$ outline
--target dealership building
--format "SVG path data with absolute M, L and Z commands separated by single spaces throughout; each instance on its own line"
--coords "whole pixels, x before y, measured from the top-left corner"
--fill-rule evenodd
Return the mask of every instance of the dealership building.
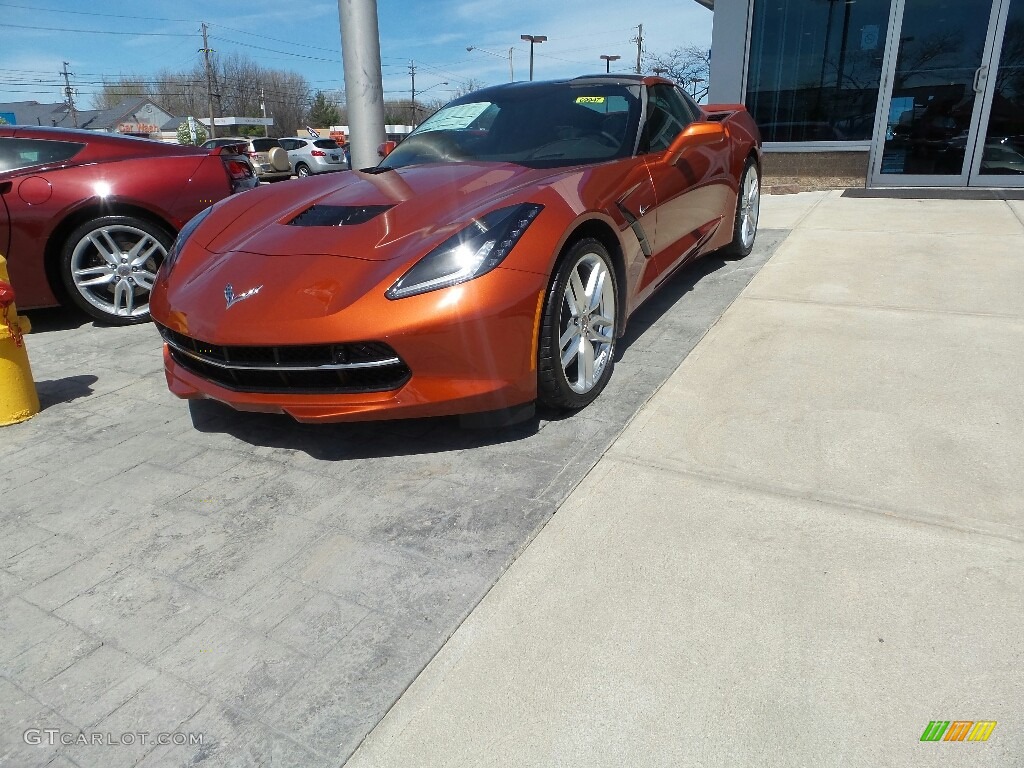
M 766 174 L 856 180 L 869 187 L 1024 187 L 1024 0 L 696 0 L 714 11 L 709 102 L 745 104 L 760 126 L 766 149 Z

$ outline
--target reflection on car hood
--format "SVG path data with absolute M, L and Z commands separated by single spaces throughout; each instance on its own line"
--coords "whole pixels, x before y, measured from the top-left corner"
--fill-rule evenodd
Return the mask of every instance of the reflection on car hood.
M 351 172 L 320 179 L 305 179 L 255 191 L 212 214 L 197 232 L 197 241 L 214 253 L 242 252 L 272 256 L 329 255 L 374 261 L 390 260 L 404 254 L 406 245 L 423 245 L 442 240 L 463 226 L 469 217 L 530 186 L 564 174 L 572 169 L 530 169 L 512 164 L 460 163 L 454 164 L 416 166 L 378 173 Z M 339 222 L 309 227 L 309 221 L 322 213 L 326 222 L 334 211 L 340 211 Z M 345 212 L 367 211 L 374 215 L 345 216 Z

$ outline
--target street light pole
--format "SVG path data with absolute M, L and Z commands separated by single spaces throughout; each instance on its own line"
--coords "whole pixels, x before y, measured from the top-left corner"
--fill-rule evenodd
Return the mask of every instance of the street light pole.
M 534 45 L 547 41 L 547 36 L 541 35 L 527 35 L 525 34 L 520 36 L 522 40 L 530 42 L 530 55 L 529 80 L 533 81 L 534 65 Z
M 450 84 L 446 81 L 444 81 L 428 87 L 417 92 L 421 96 L 431 90 L 440 86 Z M 412 127 L 416 128 L 418 123 L 416 115 L 417 105 L 413 101 L 413 118 Z
M 605 60 L 606 64 L 606 74 L 610 72 L 610 62 L 618 60 L 622 57 L 618 55 L 600 55 L 599 59 Z

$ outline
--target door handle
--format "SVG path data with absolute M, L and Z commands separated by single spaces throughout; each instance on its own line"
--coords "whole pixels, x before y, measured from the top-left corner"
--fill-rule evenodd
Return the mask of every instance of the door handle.
M 984 89 L 982 84 L 987 78 L 988 65 L 981 65 L 976 71 L 974 76 L 973 89 L 975 93 L 981 93 Z

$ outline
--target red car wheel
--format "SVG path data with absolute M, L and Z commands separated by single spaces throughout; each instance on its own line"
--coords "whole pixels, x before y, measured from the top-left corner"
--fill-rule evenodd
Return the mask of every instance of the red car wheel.
M 73 231 L 64 245 L 61 263 L 61 275 L 68 293 L 77 306 L 96 319 L 108 324 L 123 325 L 149 321 L 149 299 L 156 273 L 174 238 L 161 228 L 148 221 L 126 216 L 107 216 L 87 222 Z

